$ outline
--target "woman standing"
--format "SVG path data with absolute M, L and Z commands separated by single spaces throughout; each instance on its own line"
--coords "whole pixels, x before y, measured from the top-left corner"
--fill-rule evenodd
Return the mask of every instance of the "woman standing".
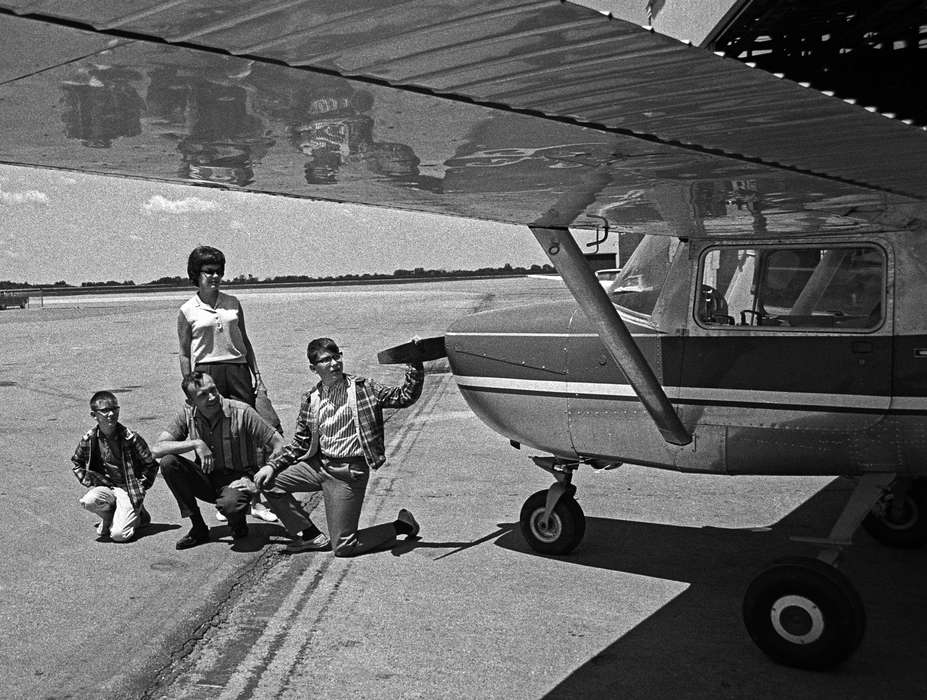
M 181 306 L 177 320 L 177 329 L 179 344 L 180 370 L 184 377 L 194 369 L 210 375 L 222 396 L 245 402 L 253 407 L 255 403 L 255 389 L 263 386 L 255 355 L 246 331 L 244 313 L 238 299 L 219 290 L 225 269 L 225 256 L 220 250 L 207 246 L 200 246 L 193 250 L 188 259 L 188 276 L 199 292 Z
M 247 334 L 243 310 L 237 298 L 219 290 L 225 270 L 225 256 L 219 249 L 202 245 L 191 252 L 188 259 L 188 277 L 198 289 L 197 293 L 180 307 L 177 322 L 181 375 L 185 376 L 194 370 L 209 374 L 221 395 L 255 406 L 256 391 L 266 393 L 257 364 L 255 354 Z M 267 521 L 276 521 L 276 516 L 262 504 L 256 501 L 252 503 L 251 514 Z M 217 511 L 217 518 L 225 520 Z M 279 430 L 279 424 L 271 426 Z

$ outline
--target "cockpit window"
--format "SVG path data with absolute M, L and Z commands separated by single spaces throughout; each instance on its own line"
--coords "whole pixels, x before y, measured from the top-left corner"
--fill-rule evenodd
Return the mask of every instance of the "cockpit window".
M 876 246 L 836 246 L 832 247 L 747 248 L 731 247 L 711 249 L 703 256 L 700 286 L 695 310 L 697 322 L 706 326 L 760 326 L 790 328 L 841 329 L 871 329 L 881 325 L 884 313 L 885 253 Z
M 613 302 L 626 309 L 648 316 L 652 314 L 664 285 L 680 241 L 674 237 L 649 235 L 644 237 L 607 290 Z

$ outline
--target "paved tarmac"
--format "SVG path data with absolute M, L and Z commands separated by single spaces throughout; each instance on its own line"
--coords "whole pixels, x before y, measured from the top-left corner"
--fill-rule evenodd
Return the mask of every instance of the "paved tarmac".
M 0 571 L 0 696 L 7 698 L 536 698 L 611 697 L 644 698 L 917 698 L 927 696 L 925 553 L 886 550 L 861 533 L 845 567 L 867 606 L 870 624 L 859 652 L 833 673 L 807 673 L 774 665 L 754 647 L 740 621 L 740 599 L 752 573 L 777 556 L 808 551 L 787 536 L 824 534 L 848 489 L 839 479 L 690 476 L 630 466 L 607 472 L 580 471 L 575 483 L 589 522 L 584 542 L 568 558 L 541 557 L 528 550 L 517 530 L 518 510 L 528 495 L 549 485 L 549 477 L 469 412 L 446 371 L 434 365 L 422 398 L 413 408 L 391 414 L 387 427 L 391 461 L 371 482 L 362 523 L 390 521 L 400 507 L 410 508 L 422 524 L 421 539 L 355 559 L 335 559 L 329 552 L 283 556 L 281 527 L 252 520 L 252 537 L 234 546 L 225 526 L 214 522 L 212 543 L 181 553 L 173 547 L 182 530 L 172 499 L 160 480 L 147 499 L 155 524 L 131 545 L 94 542 L 93 518 L 75 504 L 83 491 L 69 472 L 68 459 L 82 431 L 91 425 L 86 400 L 97 387 L 119 388 L 124 422 L 152 440 L 180 398 L 173 326 L 176 299 L 148 303 L 83 301 L 81 308 L 57 307 L 0 316 L 3 347 L 0 508 L 3 567 Z M 451 319 L 472 309 L 524 301 L 548 292 L 548 282 L 502 281 L 390 289 L 362 288 L 345 295 L 242 296 L 252 337 L 278 411 L 291 431 L 306 369 L 302 354 L 307 336 L 331 332 L 345 347 L 347 368 L 390 381 L 400 370 L 375 366 L 375 352 L 414 334 L 439 335 Z M 346 308 L 354 312 L 334 329 L 318 321 Z

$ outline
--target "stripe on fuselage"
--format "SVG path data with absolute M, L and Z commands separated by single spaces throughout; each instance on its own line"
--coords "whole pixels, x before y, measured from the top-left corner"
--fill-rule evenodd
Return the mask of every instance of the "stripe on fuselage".
M 886 397 L 882 396 L 823 393 L 806 393 L 667 386 L 665 390 L 674 404 L 735 407 L 813 412 L 845 412 L 865 414 L 900 413 L 927 413 L 927 397 L 908 397 L 890 410 L 884 408 Z M 518 395 L 556 396 L 578 399 L 610 399 L 620 401 L 638 401 L 631 385 L 559 381 L 549 381 L 477 376 L 455 376 L 460 389 Z

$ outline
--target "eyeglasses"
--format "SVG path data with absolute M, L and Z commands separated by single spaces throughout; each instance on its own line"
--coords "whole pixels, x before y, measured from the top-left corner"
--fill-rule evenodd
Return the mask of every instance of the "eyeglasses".
M 342 354 L 338 353 L 339 354 L 334 354 L 317 359 L 313 364 L 326 364 L 333 361 L 337 361 L 342 359 Z
M 211 268 L 203 268 L 200 272 L 201 275 L 210 276 L 222 276 L 223 272 L 219 269 Z
M 105 415 L 118 413 L 120 409 L 118 406 L 113 407 L 107 407 L 97 408 L 92 411 L 96 414 L 103 414 Z

